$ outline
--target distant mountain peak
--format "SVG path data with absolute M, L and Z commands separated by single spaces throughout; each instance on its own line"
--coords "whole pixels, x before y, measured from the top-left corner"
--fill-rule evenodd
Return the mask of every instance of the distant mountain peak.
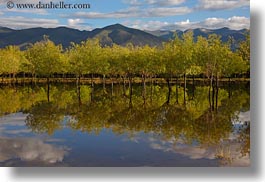
M 245 32 L 250 31 L 246 29 L 238 30 L 232 30 L 226 27 L 219 29 L 209 29 L 203 28 L 191 29 L 184 31 L 179 30 L 171 31 L 164 30 L 150 31 L 145 31 L 137 29 L 127 27 L 121 24 L 116 24 L 110 25 L 102 28 L 98 28 L 91 31 L 82 30 L 82 31 L 68 27 L 63 26 L 55 28 L 42 28 L 40 27 L 24 29 L 12 29 L 0 26 L 0 49 L 9 45 L 14 45 L 18 46 L 22 49 L 25 49 L 25 45 L 30 43 L 34 43 L 43 39 L 43 35 L 47 35 L 55 44 L 61 44 L 65 48 L 70 46 L 72 42 L 79 43 L 88 39 L 96 38 L 100 39 L 101 45 L 111 45 L 116 44 L 124 46 L 130 43 L 137 46 L 142 46 L 146 45 L 153 46 L 161 46 L 163 42 L 173 39 L 175 35 L 182 36 L 185 32 L 189 31 L 193 31 L 195 39 L 198 36 L 208 37 L 209 34 L 217 34 L 222 36 L 222 41 L 227 41 L 230 35 L 237 41 L 244 40 L 245 36 Z
M 104 29 L 109 29 L 113 30 L 114 29 L 127 29 L 129 28 L 121 24 L 117 23 L 117 24 L 110 25 L 103 28 Z
M 231 30 L 231 29 L 227 27 L 222 27 L 224 28 L 220 28 L 220 30 Z

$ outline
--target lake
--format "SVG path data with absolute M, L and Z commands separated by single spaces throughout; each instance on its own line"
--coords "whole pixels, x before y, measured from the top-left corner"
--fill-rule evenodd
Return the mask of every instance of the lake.
M 57 84 L 53 83 L 49 87 L 45 84 L 33 85 L 27 84 L 18 86 L 0 86 L 0 166 L 130 166 L 178 166 L 182 167 L 189 166 L 193 167 L 208 166 L 250 166 L 250 95 L 249 82 L 232 82 L 220 84 L 219 88 L 214 90 L 203 84 L 192 85 L 188 84 L 185 93 L 182 86 L 176 87 L 173 83 L 169 92 L 167 84 L 148 84 L 144 87 L 140 84 L 133 84 L 132 91 L 127 85 L 117 84 L 103 86 L 99 84 L 93 85 Z

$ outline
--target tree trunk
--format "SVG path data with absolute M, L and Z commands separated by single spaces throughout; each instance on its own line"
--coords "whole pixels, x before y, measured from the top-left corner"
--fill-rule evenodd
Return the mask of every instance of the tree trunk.
M 186 80 L 186 73 L 184 73 L 184 104 L 186 104 L 186 83 L 187 85 Z
M 215 101 L 215 105 L 216 105 L 215 109 L 217 110 L 218 104 L 218 89 L 219 85 L 218 81 L 219 81 L 218 77 L 218 73 L 216 76 L 216 80 L 215 87 L 216 85 L 216 89 L 215 93 L 216 91 L 215 98 L 216 96 Z
M 123 81 L 123 95 L 126 95 L 126 87 L 125 76 L 122 77 Z
M 50 101 L 50 79 L 51 78 L 47 77 L 47 87 L 48 85 L 47 94 L 47 99 L 49 103 Z
M 179 100 L 178 91 L 178 76 L 176 76 L 176 103 L 179 104 Z
M 193 82 L 192 91 L 193 95 L 192 96 L 192 101 L 194 99 L 195 95 L 195 75 L 193 75 Z
M 214 102 L 215 104 L 214 100 L 215 102 L 215 87 L 213 82 L 212 89 L 212 111 L 214 111 L 215 106 Z
M 103 90 L 107 89 L 106 88 L 106 77 L 104 73 L 103 75 Z
M 94 87 L 94 79 L 93 81 L 94 76 L 95 75 L 91 74 L 91 87 Z
M 229 99 L 231 99 L 231 77 L 229 77 L 229 87 L 228 85 L 229 92 L 228 90 L 229 94 Z
M 34 85 L 36 85 L 37 79 L 37 75 L 35 73 L 34 75 Z
M 165 103 L 170 104 L 171 93 L 172 89 L 171 86 L 170 81 L 171 80 L 167 79 L 168 91 L 168 93 L 167 102 Z
M 25 77 L 25 72 L 23 72 L 23 84 L 25 87 L 25 79 L 26 75 Z
M 151 81 L 151 90 L 150 99 L 152 103 L 153 97 L 153 77 L 152 76 L 150 77 Z
M 217 111 L 218 105 L 218 88 L 219 90 L 218 86 L 218 82 L 217 80 L 216 87 L 216 96 L 215 94 L 216 98 L 216 102 L 215 100 L 216 107 L 215 107 Z
M 211 87 L 210 85 L 208 92 L 208 98 L 210 110 L 212 108 L 211 101 Z
M 12 84 L 12 76 L 10 72 L 9 77 L 9 84 Z
M 81 88 L 79 83 L 77 87 L 78 91 L 78 101 L 80 107 L 82 105 L 81 94 Z
M 132 85 L 132 78 L 130 74 L 129 77 L 129 83 L 130 93 L 130 97 L 129 106 L 132 107 L 132 96 L 133 92 Z
M 145 105 L 146 101 L 146 75 L 144 74 L 142 74 L 142 80 L 143 88 L 142 95 L 144 102 Z
M 111 94 L 112 98 L 114 94 L 114 82 L 112 77 L 111 79 Z

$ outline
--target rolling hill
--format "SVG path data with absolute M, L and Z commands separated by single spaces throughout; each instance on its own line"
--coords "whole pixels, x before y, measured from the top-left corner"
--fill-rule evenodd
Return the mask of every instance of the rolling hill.
M 16 30 L 4 27 L 0 27 L 0 48 L 10 45 L 15 45 L 20 47 L 21 49 L 25 49 L 29 44 L 34 43 L 43 39 L 43 35 L 48 35 L 51 40 L 57 44 L 62 44 L 64 48 L 71 46 L 71 42 L 79 43 L 89 38 L 99 38 L 101 45 L 111 45 L 116 44 L 124 46 L 130 43 L 137 46 L 142 46 L 146 45 L 155 46 L 160 46 L 164 42 L 169 40 L 173 38 L 175 33 L 181 35 L 187 31 L 193 31 L 195 38 L 200 35 L 206 37 L 210 34 L 214 33 L 222 36 L 222 41 L 227 41 L 230 36 L 234 37 L 235 41 L 243 40 L 246 29 L 240 30 L 231 30 L 227 28 L 218 29 L 214 30 L 204 29 L 193 29 L 187 30 L 183 32 L 178 30 L 174 31 L 144 31 L 136 29 L 129 28 L 119 24 L 115 24 L 102 28 L 98 28 L 91 31 L 82 31 L 65 27 L 51 28 L 35 28 Z
M 192 31 L 196 40 L 197 35 L 198 36 L 208 37 L 210 34 L 214 34 L 221 35 L 221 39 L 224 43 L 225 42 L 229 40 L 229 37 L 233 37 L 237 42 L 245 39 L 245 34 L 248 30 L 247 29 L 237 30 L 232 30 L 226 27 L 223 27 L 225 28 L 211 30 L 211 29 L 198 28 L 196 29 L 189 29 L 185 31 L 175 30 L 177 31 L 146 31 L 149 33 L 153 35 L 157 36 L 165 41 L 167 41 L 174 38 L 175 34 L 179 36 L 186 32 L 191 31 Z

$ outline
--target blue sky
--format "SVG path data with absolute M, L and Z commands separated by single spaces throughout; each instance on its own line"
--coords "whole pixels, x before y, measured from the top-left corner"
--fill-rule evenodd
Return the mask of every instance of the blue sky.
M 54 9 L 50 10 L 44 9 L 19 9 L 15 8 L 11 9 L 6 8 L 6 4 L 9 0 L 2 0 L 0 3 L 0 26 L 18 29 L 37 27 L 47 27 L 52 28 L 54 27 L 65 26 L 82 30 L 91 30 L 95 28 L 100 28 L 112 24 L 119 23 L 129 27 L 145 30 L 174 30 L 178 29 L 183 30 L 191 28 L 204 28 L 213 29 L 225 27 L 232 29 L 237 29 L 249 28 L 250 24 L 250 4 L 249 0 L 111 0 L 53 0 L 54 3 L 61 1 L 65 3 L 89 3 L 92 7 L 89 9 L 68 9 L 62 10 Z M 38 3 L 40 0 L 10 0 L 15 3 Z M 47 3 L 52 0 L 41 0 L 42 3 Z

